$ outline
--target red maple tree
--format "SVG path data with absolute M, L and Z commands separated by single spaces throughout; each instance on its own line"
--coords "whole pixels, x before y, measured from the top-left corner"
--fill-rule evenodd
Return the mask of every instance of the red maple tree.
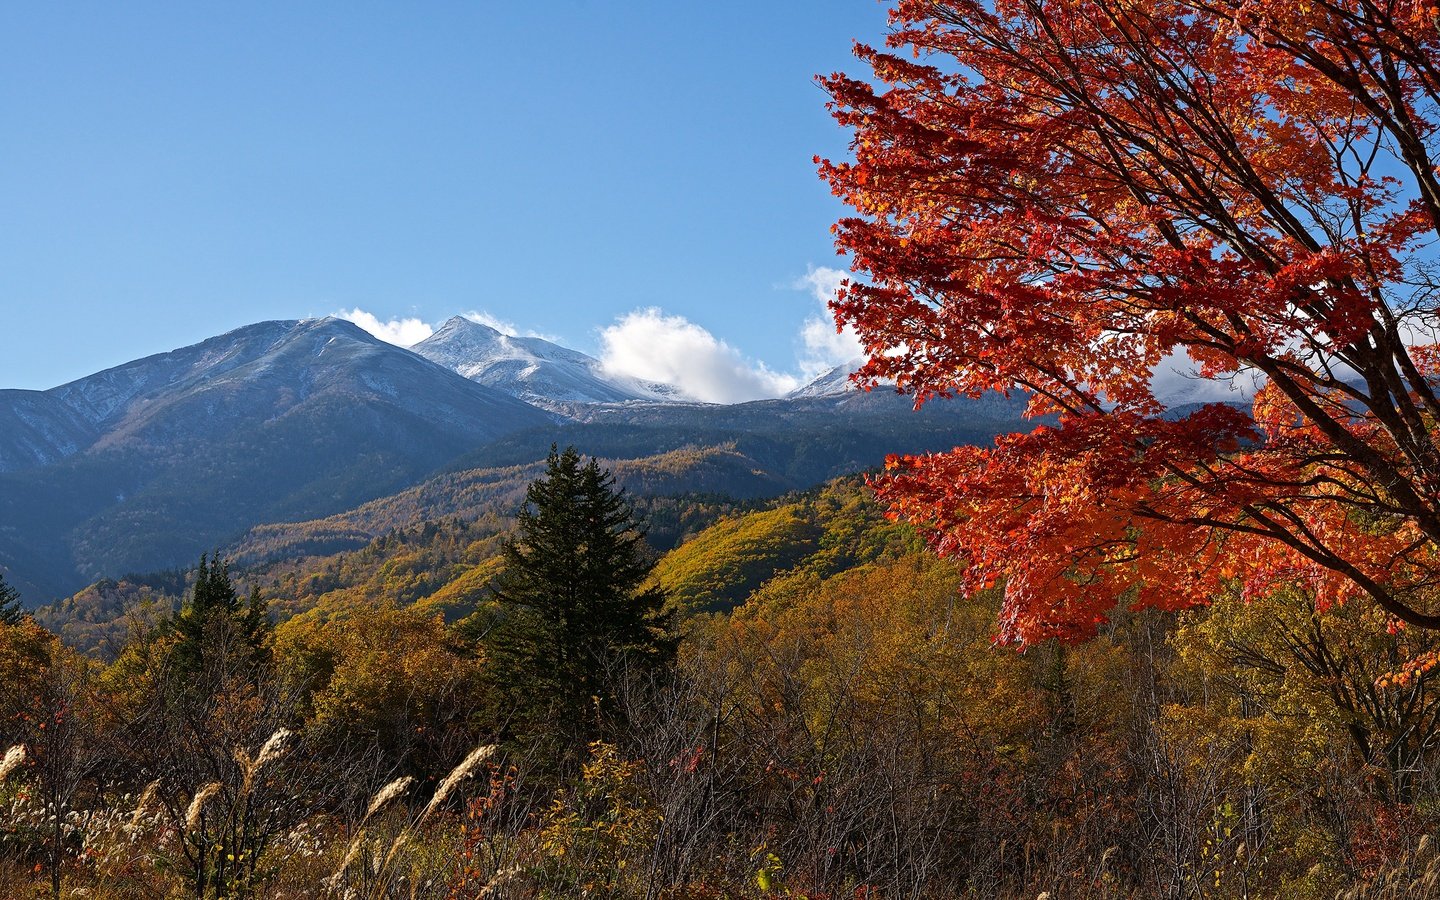
M 858 376 L 865 385 L 892 380 L 919 401 L 1022 389 L 1043 425 L 984 447 L 893 460 L 879 490 L 897 513 L 926 526 L 939 551 L 966 557 L 971 586 L 1005 584 L 1001 638 L 1018 642 L 1091 636 L 1118 601 L 1183 609 L 1238 581 L 1250 596 L 1301 588 L 1323 604 L 1367 596 L 1403 623 L 1440 628 L 1440 473 L 1435 241 L 1440 220 L 1440 34 L 1437 7 L 1413 0 L 898 0 L 886 48 L 857 47 L 874 78 L 822 77 L 836 119 L 854 133 L 852 161 L 818 161 L 834 192 L 858 213 L 836 224 L 837 246 L 866 277 L 849 282 L 833 305 L 839 322 L 854 326 L 870 357 Z M 1217 403 L 1165 410 L 1152 378 L 1180 361 L 1211 382 L 1254 379 L 1253 404 Z

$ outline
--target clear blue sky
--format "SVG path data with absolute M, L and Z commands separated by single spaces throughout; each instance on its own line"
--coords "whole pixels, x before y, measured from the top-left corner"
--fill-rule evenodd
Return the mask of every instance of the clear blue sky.
M 181 346 L 253 321 L 363 309 L 383 319 L 414 316 L 430 323 L 474 309 L 596 353 L 600 329 L 633 310 L 652 306 L 685 319 L 776 370 L 796 370 L 798 332 L 817 307 L 814 296 L 791 286 L 812 267 L 837 266 L 827 226 L 843 211 L 814 173 L 811 155 L 843 155 L 847 138 L 828 116 L 814 74 L 861 69 L 849 54 L 852 39 L 880 40 L 886 8 L 875 0 L 779 0 L 715 3 L 560 0 L 539 4 L 478 0 L 468 3 L 11 3 L 0 6 L 0 387 L 46 388 L 130 359 Z

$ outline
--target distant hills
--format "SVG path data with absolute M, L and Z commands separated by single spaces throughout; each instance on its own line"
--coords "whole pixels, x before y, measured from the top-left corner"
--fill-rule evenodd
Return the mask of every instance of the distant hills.
M 832 372 L 788 398 L 724 406 L 685 401 L 676 389 L 614 375 L 593 358 L 538 338 L 515 337 L 457 316 L 411 352 L 378 340 L 352 324 L 334 318 L 257 323 L 179 350 L 140 359 L 47 391 L 0 391 L 0 565 L 31 606 L 61 597 L 102 578 L 188 566 L 208 549 L 290 545 L 295 533 L 340 535 L 344 547 L 375 537 L 375 528 L 325 520 L 388 497 L 407 497 L 405 523 L 476 512 L 473 486 L 493 477 L 504 482 L 483 505 L 498 513 L 516 505 L 527 468 L 559 443 L 616 463 L 667 456 L 665 476 L 636 477 L 639 491 L 664 496 L 700 492 L 737 498 L 771 496 L 881 464 L 887 452 L 917 452 L 982 441 L 1020 426 L 1021 401 L 999 398 L 931 404 L 917 415 L 906 396 L 854 391 L 841 371 Z
M 324 621 L 387 605 L 413 606 L 455 621 L 494 603 L 488 588 L 500 568 L 500 547 L 512 520 L 496 511 L 516 508 L 528 481 L 544 469 L 540 465 L 448 476 L 323 521 L 259 527 L 233 551 L 243 587 L 258 586 L 278 620 L 299 616 Z M 740 502 L 694 493 L 668 498 L 650 494 L 683 491 L 695 473 L 723 471 L 737 459 L 732 451 L 682 451 L 611 466 L 650 528 L 648 539 L 660 556 L 653 576 L 680 614 L 728 611 L 764 586 L 790 581 L 803 592 L 817 580 L 882 558 L 919 550 L 921 542 L 909 526 L 889 521 L 855 476 L 767 500 Z M 179 570 L 102 580 L 36 613 L 41 622 L 73 647 L 110 660 L 138 628 L 149 627 L 179 606 L 187 584 L 187 574 Z M 425 508 L 456 513 L 424 520 L 418 513 Z

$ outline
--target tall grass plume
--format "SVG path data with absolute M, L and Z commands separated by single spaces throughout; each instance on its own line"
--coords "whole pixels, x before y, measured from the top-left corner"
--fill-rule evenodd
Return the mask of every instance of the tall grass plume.
M 161 779 L 155 779 L 144 788 L 136 804 L 126 827 L 126 831 L 133 832 L 137 830 L 144 814 L 157 795 Z
M 458 765 L 454 768 L 439 786 L 417 821 L 417 825 L 422 824 L 432 814 L 435 809 L 442 805 L 459 782 L 471 776 L 478 765 L 492 755 L 497 749 L 497 745 L 484 745 L 474 750 Z
M 236 747 L 235 756 L 243 771 L 243 790 L 247 795 L 252 790 L 254 779 L 257 774 L 266 764 L 283 755 L 287 748 L 286 744 L 295 733 L 288 729 L 280 728 L 272 734 L 252 759 L 240 748 Z
M 375 795 L 362 818 L 362 823 L 370 818 L 382 808 L 406 792 L 416 780 L 411 776 L 403 776 L 388 783 Z
M 26 757 L 26 751 L 23 744 L 16 744 L 9 749 L 0 761 L 0 784 L 16 769 L 23 763 Z
M 194 831 L 198 825 L 205 804 L 220 791 L 222 785 L 218 782 L 210 782 L 199 789 L 194 796 L 187 811 L 185 823 L 185 831 Z

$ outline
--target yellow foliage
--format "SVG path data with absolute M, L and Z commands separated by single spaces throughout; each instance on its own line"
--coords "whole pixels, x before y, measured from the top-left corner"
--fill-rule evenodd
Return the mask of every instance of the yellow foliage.
M 959 596 L 959 573 L 953 564 L 920 554 L 858 568 L 827 579 L 802 574 L 772 582 L 737 611 L 722 632 L 717 654 L 748 675 L 740 680 L 754 691 L 747 700 L 757 711 L 783 708 L 796 699 L 790 679 L 793 670 L 801 676 L 800 711 L 812 734 L 876 734 L 889 730 L 904 731 L 908 753 L 963 754 L 977 737 L 994 746 L 1023 743 L 1023 736 L 1037 728 L 1046 710 L 1034 700 L 1030 661 L 1014 651 L 995 648 L 991 642 L 995 612 L 993 599 L 966 600 Z
M 473 703 L 483 662 L 469 650 L 456 644 L 441 615 L 383 605 L 346 618 L 319 623 L 308 617 L 289 620 L 277 629 L 276 654 L 283 669 L 312 686 L 311 703 L 313 724 L 330 733 L 378 738 L 383 746 L 403 746 L 438 728 Z
M 559 791 L 540 823 L 539 846 L 546 859 L 546 880 L 552 888 L 576 890 L 583 896 L 612 896 L 622 884 L 634 881 L 635 873 L 626 871 L 632 859 L 636 859 L 653 845 L 659 818 L 641 793 L 637 778 L 643 764 L 622 759 L 614 746 L 599 740 L 590 744 L 590 759 L 583 767 L 581 779 L 573 792 Z

